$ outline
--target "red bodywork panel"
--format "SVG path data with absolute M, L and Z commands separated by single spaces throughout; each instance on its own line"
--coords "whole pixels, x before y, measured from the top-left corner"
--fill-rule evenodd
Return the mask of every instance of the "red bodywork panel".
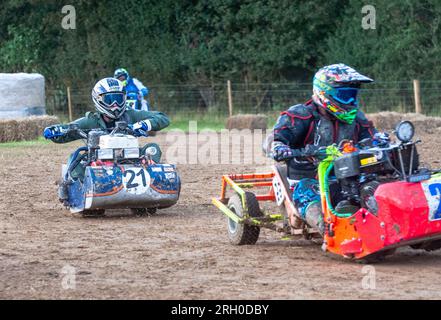
M 421 242 L 430 239 L 441 238 L 441 222 L 438 209 L 441 189 L 441 184 L 434 181 L 431 185 L 430 181 L 425 181 L 427 192 L 421 183 L 394 182 L 380 185 L 374 194 L 378 204 L 378 217 L 362 208 L 350 218 L 339 218 L 334 216 L 331 227 L 331 233 L 325 236 L 328 250 L 346 256 L 361 258 L 381 250 Z
M 377 190 L 375 194 L 379 208 L 379 214 L 378 218 L 385 223 L 386 234 L 385 245 L 389 245 L 422 237 L 426 237 L 436 235 L 441 233 L 441 220 L 435 220 L 431 221 L 429 215 L 429 204 L 425 194 L 421 183 L 396 182 L 382 185 Z

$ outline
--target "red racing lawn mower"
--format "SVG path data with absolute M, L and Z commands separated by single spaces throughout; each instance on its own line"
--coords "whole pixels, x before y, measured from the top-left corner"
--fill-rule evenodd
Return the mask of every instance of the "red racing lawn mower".
M 318 164 L 318 177 L 324 226 L 324 230 L 320 231 L 304 222 L 292 200 L 293 187 L 288 181 L 287 166 L 275 165 L 272 173 L 226 175 L 222 177 L 222 189 L 220 198 L 213 198 L 212 202 L 227 216 L 227 230 L 231 243 L 238 245 L 251 245 L 257 242 L 261 228 L 269 228 L 292 238 L 301 237 L 308 239 L 322 239 L 322 249 L 355 260 L 376 261 L 394 253 L 397 248 L 405 246 L 429 251 L 441 248 L 441 171 L 421 167 L 416 145 L 422 141 L 413 141 L 415 131 L 412 122 L 404 121 L 399 124 L 394 132 L 398 142 L 384 142 L 380 144 L 371 139 L 365 139 L 355 146 L 349 141 L 345 141 L 338 146 L 332 145 L 320 151 L 321 155 L 317 154 L 315 160 Z M 282 214 L 275 214 L 268 210 L 262 209 L 262 202 L 273 202 L 284 209 Z M 343 210 L 338 204 L 342 201 L 351 204 Z M 257 192 L 244 191 L 251 188 Z

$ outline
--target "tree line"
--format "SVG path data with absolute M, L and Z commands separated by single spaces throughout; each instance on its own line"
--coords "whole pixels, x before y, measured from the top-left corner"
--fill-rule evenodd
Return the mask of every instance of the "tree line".
M 49 87 L 65 86 L 82 87 L 90 86 L 99 78 L 112 74 L 115 67 L 124 67 L 146 83 L 199 83 L 206 86 L 228 79 L 238 82 L 253 83 L 296 81 L 309 81 L 317 67 L 331 63 L 344 62 L 381 81 L 408 81 L 412 79 L 435 80 L 440 78 L 441 4 L 440 0 L 369 0 L 376 12 L 375 29 L 365 29 L 362 25 L 364 0 L 358 0 L 188 0 L 178 1 L 172 0 L 150 1 L 130 0 L 118 1 L 78 0 L 72 2 L 75 12 L 75 29 L 64 29 L 61 23 L 66 14 L 62 13 L 62 4 L 54 0 L 3 0 L 0 9 L 0 72 L 38 72 L 44 74 Z

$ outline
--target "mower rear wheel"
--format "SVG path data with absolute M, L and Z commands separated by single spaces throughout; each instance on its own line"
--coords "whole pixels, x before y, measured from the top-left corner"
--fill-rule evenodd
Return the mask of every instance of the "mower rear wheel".
M 441 249 L 441 240 L 435 240 L 433 241 L 429 241 L 421 243 L 415 245 L 411 245 L 411 249 L 412 248 L 416 250 L 421 249 L 429 252 L 434 251 Z
M 358 260 L 359 263 L 364 264 L 372 264 L 381 262 L 385 260 L 387 256 L 393 255 L 396 251 L 396 250 L 394 247 L 393 249 L 389 249 L 387 250 L 374 253 L 365 257 L 360 260 Z
M 259 237 L 260 231 L 260 227 L 252 225 L 236 223 L 231 218 L 227 218 L 228 235 L 231 243 L 235 245 L 254 245 L 257 241 Z M 254 194 L 250 192 L 246 192 L 245 195 L 246 202 L 248 209 L 248 214 L 252 217 L 261 217 L 264 215 L 260 209 L 259 204 Z M 242 205 L 241 197 L 238 194 L 234 194 L 230 199 L 228 203 L 228 208 L 233 212 L 240 217 L 244 217 L 245 215 L 244 209 Z

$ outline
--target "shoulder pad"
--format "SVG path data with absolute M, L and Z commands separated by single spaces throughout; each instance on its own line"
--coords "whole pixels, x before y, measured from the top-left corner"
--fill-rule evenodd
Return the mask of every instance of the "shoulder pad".
M 367 118 L 365 114 L 361 111 L 359 110 L 356 117 L 356 121 L 362 124 L 366 124 L 371 122 L 367 119 Z
M 286 111 L 282 114 L 286 114 L 292 117 L 303 119 L 308 119 L 313 117 L 314 115 L 314 111 L 313 107 L 309 105 L 299 104 L 291 107 Z
M 90 112 L 86 112 L 85 117 L 86 118 L 90 119 L 93 118 L 97 118 L 97 114 L 98 113 L 94 112 L 88 111 Z

